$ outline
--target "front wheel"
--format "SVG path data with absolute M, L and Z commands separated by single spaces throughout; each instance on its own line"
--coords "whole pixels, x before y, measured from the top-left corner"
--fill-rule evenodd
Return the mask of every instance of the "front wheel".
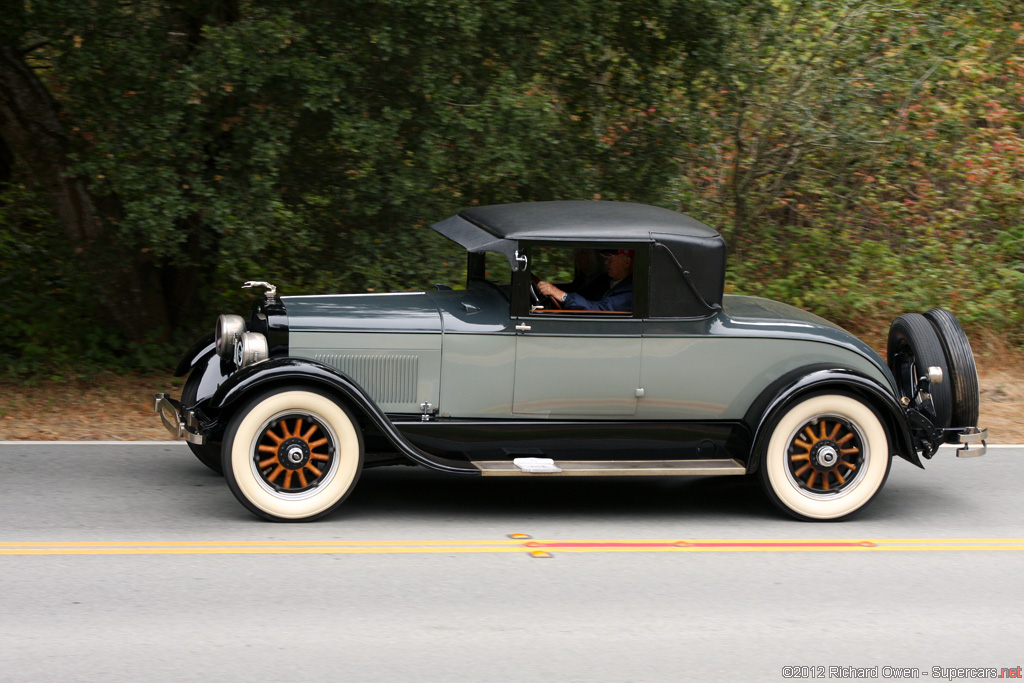
M 362 468 L 364 455 L 362 435 L 355 420 L 348 410 L 323 394 L 303 388 L 286 388 L 262 395 L 237 413 L 232 419 L 224 439 L 223 466 L 226 480 L 232 492 L 245 507 L 257 515 L 273 521 L 308 521 L 327 514 L 341 504 L 354 487 Z
M 801 520 L 840 520 L 863 508 L 881 488 L 888 474 L 891 459 L 886 431 L 875 411 L 857 399 L 842 394 L 822 394 L 805 399 L 788 408 L 775 423 L 762 456 L 760 474 L 763 487 L 774 503 L 791 515 Z

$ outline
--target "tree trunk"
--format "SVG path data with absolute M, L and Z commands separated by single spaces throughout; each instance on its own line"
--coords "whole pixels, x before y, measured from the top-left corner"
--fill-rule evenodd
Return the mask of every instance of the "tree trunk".
M 67 238 L 79 256 L 80 266 L 91 276 L 103 307 L 131 340 L 138 342 L 148 339 L 166 339 L 169 331 L 167 313 L 159 278 L 159 269 L 146 254 L 131 245 L 119 244 L 117 237 L 103 221 L 84 178 L 69 175 L 67 170 L 69 142 L 59 118 L 59 106 L 35 73 L 25 62 L 23 53 L 14 47 L 0 47 L 0 138 L 28 172 L 29 181 L 43 191 Z M 118 215 L 120 206 L 116 197 L 104 197 L 104 215 Z

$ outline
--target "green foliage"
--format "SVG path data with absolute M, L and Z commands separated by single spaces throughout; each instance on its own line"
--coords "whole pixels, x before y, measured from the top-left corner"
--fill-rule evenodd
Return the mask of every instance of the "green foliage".
M 1021 279 L 1024 182 L 1024 30 L 999 4 L 974 3 L 967 11 L 948 12 L 926 2 L 859 3 L 801 2 L 734 24 L 739 39 L 725 58 L 732 77 L 715 83 L 716 93 L 679 105 L 709 112 L 703 139 L 688 150 L 673 190 L 678 206 L 700 207 L 696 212 L 724 230 L 732 248 L 729 281 L 731 289 L 789 301 L 856 329 L 881 329 L 903 311 L 950 307 L 969 327 L 994 329 L 1022 343 Z
M 466 205 L 548 199 L 606 197 L 653 201 L 675 170 L 674 156 L 686 132 L 654 113 L 699 72 L 716 66 L 724 34 L 716 28 L 737 0 L 701 0 L 683 5 L 654 0 L 558 0 L 540 3 L 505 0 L 483 3 L 385 1 L 338 3 L 316 0 L 287 3 L 194 0 L 182 3 L 47 0 L 23 4 L 16 20 L 3 25 L 22 43 L 49 41 L 29 58 L 61 105 L 71 148 L 68 173 L 86 178 L 111 244 L 125 259 L 142 254 L 158 271 L 172 339 L 205 329 L 221 308 L 244 305 L 235 288 L 245 279 L 272 279 L 286 292 L 406 289 L 457 279 L 465 258 L 422 228 Z
M 10 337 L 0 360 L 10 372 L 36 373 L 49 364 L 112 363 L 141 368 L 175 362 L 165 344 L 181 346 L 224 311 L 245 312 L 252 295 L 237 288 L 246 279 L 272 280 L 286 293 L 405 290 L 462 283 L 465 255 L 425 227 L 465 206 L 516 201 L 595 198 L 649 202 L 683 210 L 722 230 L 730 242 L 730 289 L 789 301 L 852 327 L 879 326 L 904 311 L 948 306 L 970 325 L 994 328 L 1024 343 L 1024 277 L 1024 40 L 1018 18 L 1000 3 L 979 0 L 954 9 L 933 1 L 853 2 L 700 0 L 684 3 L 655 0 L 497 0 L 488 3 L 302 0 L 286 3 L 191 0 L 181 3 L 48 0 L 23 4 L 0 24 L 8 44 L 48 43 L 28 56 L 59 105 L 69 141 L 69 173 L 85 177 L 114 251 L 144 257 L 167 308 L 168 327 L 141 341 L 112 326 L 74 247 L 17 165 L 0 192 L 0 280 L 12 300 L 0 317 Z
M 41 207 L 39 198 L 22 186 L 7 186 L 0 207 L 0 289 L 4 294 L 3 326 L 5 343 L 0 348 L 0 376 L 46 376 L 54 367 L 82 374 L 104 369 L 162 369 L 177 350 L 154 341 L 128 347 L 117 330 L 105 325 L 94 294 L 93 285 L 76 267 L 75 255 L 60 235 L 53 218 Z

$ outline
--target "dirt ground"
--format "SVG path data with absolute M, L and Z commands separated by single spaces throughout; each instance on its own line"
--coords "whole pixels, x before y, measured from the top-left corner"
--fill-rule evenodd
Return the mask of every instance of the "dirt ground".
M 0 382 L 0 440 L 163 440 L 171 438 L 153 411 L 152 393 L 164 391 L 175 397 L 180 395 L 183 379 L 169 376 L 127 376 L 99 375 L 89 379 L 47 380 L 32 386 L 9 382 Z M 982 392 L 980 425 L 989 427 L 990 443 L 1024 443 L 1024 353 L 1010 348 L 995 338 L 972 339 Z M 878 348 L 880 340 L 869 332 L 861 336 Z

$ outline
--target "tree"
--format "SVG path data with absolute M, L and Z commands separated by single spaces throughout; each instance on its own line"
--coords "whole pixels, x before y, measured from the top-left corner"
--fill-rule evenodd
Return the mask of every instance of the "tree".
M 881 326 L 902 312 L 947 305 L 967 320 L 998 326 L 1015 336 L 1020 308 L 1006 305 L 1022 291 L 1019 240 L 1022 150 L 1019 143 L 1024 89 L 1020 76 L 1024 44 L 1019 18 L 1002 3 L 975 2 L 954 11 L 937 2 L 828 2 L 807 1 L 776 4 L 774 10 L 738 14 L 725 30 L 731 35 L 722 78 L 707 78 L 699 98 L 677 108 L 702 112 L 703 135 L 683 153 L 675 191 L 681 204 L 698 207 L 714 224 L 724 225 L 731 249 L 730 284 L 742 291 L 785 300 L 859 328 Z
M 597 196 L 652 199 L 670 175 L 682 131 L 648 114 L 721 54 L 718 23 L 733 4 L 708 0 L 685 4 L 656 0 L 456 3 L 380 2 L 337 3 L 313 0 L 281 6 L 275 3 L 198 0 L 182 3 L 54 0 L 24 4 L 5 24 L 5 45 L 0 70 L 0 138 L 13 153 L 19 177 L 44 195 L 114 321 L 135 341 L 190 325 L 203 315 L 202 292 L 244 277 L 262 276 L 293 282 L 369 287 L 394 285 L 406 269 L 388 269 L 364 253 L 377 240 L 403 242 L 398 226 L 426 222 L 469 203 Z

